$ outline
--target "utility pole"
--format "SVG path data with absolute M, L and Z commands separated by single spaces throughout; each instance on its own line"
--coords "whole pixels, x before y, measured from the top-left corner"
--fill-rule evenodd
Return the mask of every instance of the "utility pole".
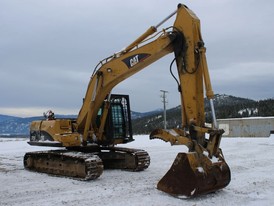
M 168 91 L 163 90 L 159 90 L 163 93 L 162 94 L 161 96 L 164 108 L 164 129 L 168 128 L 167 127 L 166 116 L 166 105 L 168 102 L 167 101 L 167 97 L 166 93 L 168 93 Z

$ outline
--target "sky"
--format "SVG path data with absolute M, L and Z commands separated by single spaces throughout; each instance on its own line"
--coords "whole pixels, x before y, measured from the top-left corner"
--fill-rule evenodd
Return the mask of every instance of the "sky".
M 207 50 L 207 60 L 214 93 L 225 94 L 259 100 L 274 97 L 274 43 L 273 39 L 274 33 L 273 21 L 274 17 L 274 1 L 270 0 L 261 1 L 249 0 L 188 0 L 180 2 L 172 0 L 129 1 L 123 0 L 102 0 L 98 1 L 82 0 L 0 0 L 0 114 L 13 115 L 24 117 L 40 115 L 51 108 L 56 114 L 77 114 L 82 105 L 82 101 L 94 68 L 99 61 L 126 47 L 150 27 L 157 24 L 176 9 L 178 3 L 186 4 L 200 18 L 203 39 Z M 167 108 L 171 108 L 179 105 L 180 101 L 176 83 L 169 73 L 169 66 L 174 54 L 170 54 L 115 87 L 113 93 L 130 94 L 131 110 L 141 112 L 149 111 L 163 107 L 160 90 L 168 90 L 167 97 L 168 101 Z M 174 17 L 164 24 L 163 28 L 173 25 Z

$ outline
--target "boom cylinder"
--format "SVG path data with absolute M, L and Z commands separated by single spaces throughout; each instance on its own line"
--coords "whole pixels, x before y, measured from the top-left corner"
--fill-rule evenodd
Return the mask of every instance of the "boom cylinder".
M 152 34 L 157 31 L 157 28 L 153 26 L 151 26 L 146 32 L 139 37 L 133 42 L 122 51 L 125 53 L 129 51 L 134 48 L 134 47 L 140 43 L 145 39 Z
M 177 13 L 177 9 L 160 22 L 155 26 L 152 26 L 144 33 L 128 46 L 122 51 L 125 53 L 131 50 L 132 49 L 144 40 L 149 36 L 156 32 L 158 28 L 159 27 L 169 19 Z

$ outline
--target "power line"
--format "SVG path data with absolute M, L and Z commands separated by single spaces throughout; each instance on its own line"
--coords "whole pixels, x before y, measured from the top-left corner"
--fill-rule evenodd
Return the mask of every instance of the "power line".
M 164 129 L 168 128 L 167 127 L 166 114 L 166 104 L 168 103 L 167 98 L 166 92 L 167 94 L 168 92 L 169 91 L 161 90 L 160 90 L 162 93 L 161 97 L 162 99 L 164 109 L 163 114 L 164 112 Z

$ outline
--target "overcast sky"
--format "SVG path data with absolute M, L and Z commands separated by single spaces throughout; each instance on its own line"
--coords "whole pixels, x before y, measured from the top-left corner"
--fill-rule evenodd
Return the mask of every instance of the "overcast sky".
M 81 106 L 91 74 L 96 64 L 102 59 L 124 48 L 139 36 L 149 27 L 158 23 L 176 9 L 178 1 L 170 0 L 141 0 L 135 1 L 115 0 L 0 0 L 0 114 L 23 116 L 41 115 L 45 111 L 50 109 L 59 114 L 77 114 Z M 274 23 L 274 0 L 261 1 L 253 0 L 194 0 L 180 2 L 192 9 L 201 20 L 202 34 L 207 50 L 207 60 L 214 92 L 255 99 L 265 99 L 274 97 Z M 130 94 L 131 110 L 143 112 L 163 107 L 160 97 L 160 90 L 168 90 L 168 109 L 180 104 L 179 96 L 175 82 L 169 73 L 169 65 L 173 57 L 172 54 L 161 59 L 136 75 L 123 82 L 114 88 L 114 93 Z M 164 27 L 172 26 L 174 19 L 171 19 Z

